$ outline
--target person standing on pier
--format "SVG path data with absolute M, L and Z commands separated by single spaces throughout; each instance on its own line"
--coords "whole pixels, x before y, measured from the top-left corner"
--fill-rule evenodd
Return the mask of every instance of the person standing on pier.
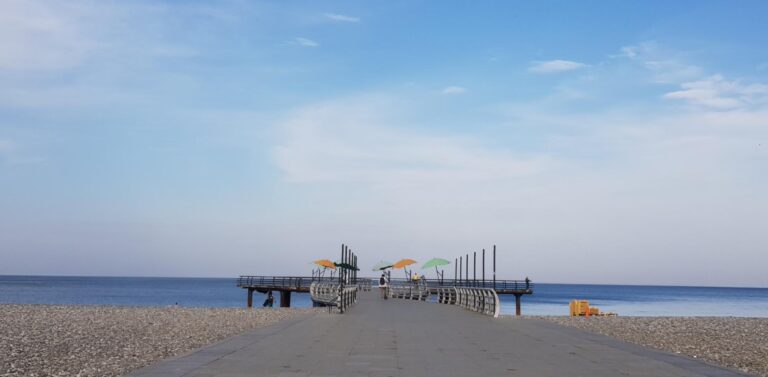
M 382 274 L 379 281 L 379 285 L 381 296 L 383 299 L 387 299 L 387 287 L 388 283 L 385 272 L 384 274 L 383 272 Z

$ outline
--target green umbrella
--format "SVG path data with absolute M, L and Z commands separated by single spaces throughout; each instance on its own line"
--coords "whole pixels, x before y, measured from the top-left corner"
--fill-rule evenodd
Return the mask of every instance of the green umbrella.
M 380 262 L 373 266 L 372 272 L 373 271 L 377 271 L 384 270 L 384 269 L 392 267 L 393 263 L 392 262 L 384 261 L 380 261 Z
M 422 267 L 422 269 L 425 269 L 433 267 L 435 268 L 437 277 L 438 277 L 442 283 L 442 275 L 438 270 L 438 266 L 441 266 L 450 264 L 451 262 L 447 260 L 440 258 L 433 258 L 425 263 Z
M 425 269 L 438 266 L 447 265 L 451 263 L 450 261 L 440 258 L 433 258 L 425 263 L 422 267 L 422 269 Z
M 355 267 L 350 264 L 346 263 L 334 263 L 336 267 L 344 269 L 358 271 L 359 269 Z

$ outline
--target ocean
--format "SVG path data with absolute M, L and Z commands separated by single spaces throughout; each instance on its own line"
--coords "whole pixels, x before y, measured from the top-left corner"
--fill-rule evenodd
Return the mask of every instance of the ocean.
M 177 305 L 187 307 L 244 307 L 246 303 L 246 291 L 236 287 L 235 278 L 167 278 L 145 277 L 70 277 L 48 276 L 0 276 L 0 304 L 53 304 L 76 305 L 161 306 Z M 768 317 L 768 288 L 685 287 L 671 286 L 590 285 L 537 283 L 533 295 L 523 297 L 522 305 L 523 315 L 568 315 L 568 301 L 575 299 L 583 299 L 605 311 L 612 311 L 624 316 L 713 316 Z M 311 307 L 311 302 L 308 294 L 292 293 L 292 307 Z M 514 314 L 514 296 L 502 296 L 502 314 Z M 257 306 L 263 301 L 264 295 L 255 294 L 254 301 Z

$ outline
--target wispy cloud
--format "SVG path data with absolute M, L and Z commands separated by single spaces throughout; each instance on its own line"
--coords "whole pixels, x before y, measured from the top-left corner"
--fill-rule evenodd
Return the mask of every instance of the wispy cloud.
M 83 31 L 83 26 L 93 22 L 86 7 L 72 6 L 66 3 L 50 3 L 19 1 L 4 2 L 0 14 L 0 69 L 23 70 L 58 70 L 77 66 L 96 45 L 91 35 Z
M 466 92 L 466 88 L 458 86 L 447 86 L 449 87 L 445 87 L 442 91 L 443 94 L 462 94 Z
M 321 45 L 317 42 L 313 40 L 307 38 L 301 37 L 295 37 L 292 43 L 303 47 L 317 47 Z
M 358 23 L 362 20 L 358 17 L 357 17 L 345 15 L 334 13 L 324 13 L 323 16 L 327 19 L 336 22 Z
M 662 260 L 674 268 L 689 267 L 687 279 L 706 279 L 705 273 L 691 267 L 690 254 L 679 250 L 695 249 L 702 268 L 730 244 L 730 240 L 702 230 L 720 226 L 757 241 L 734 252 L 741 256 L 730 261 L 752 280 L 763 272 L 737 260 L 755 260 L 750 255 L 765 247 L 762 222 L 733 223 L 729 217 L 768 209 L 768 202 L 753 199 L 768 186 L 768 181 L 753 174 L 759 169 L 754 150 L 755 141 L 766 138 L 768 112 L 680 112 L 674 115 L 611 110 L 587 114 L 563 112 L 552 104 L 533 105 L 522 104 L 512 120 L 516 127 L 542 128 L 541 118 L 568 128 L 570 132 L 551 134 L 545 148 L 522 154 L 511 149 L 493 147 L 501 140 L 514 140 L 509 134 L 494 134 L 495 141 L 473 135 L 449 135 L 428 130 L 417 131 L 410 113 L 420 111 L 418 102 L 393 94 L 388 102 L 375 97 L 342 98 L 294 110 L 281 122 L 273 153 L 274 161 L 289 186 L 317 194 L 332 210 L 353 214 L 377 213 L 377 217 L 352 226 L 386 228 L 390 234 L 408 234 L 410 244 L 429 244 L 438 234 L 454 248 L 484 235 L 502 244 L 515 244 L 522 250 L 545 250 L 543 259 L 562 257 L 560 250 L 587 253 L 606 262 L 600 267 L 617 273 L 600 275 L 603 283 L 625 279 L 644 283 L 661 277 L 663 272 L 652 277 L 642 274 Z M 567 270 L 524 256 L 520 263 L 543 280 L 569 274 Z M 597 272 L 595 265 L 577 262 L 586 275 Z M 622 268 L 631 257 L 637 273 Z M 553 227 L 561 230 L 557 237 L 548 237 Z M 617 246 L 624 250 L 621 258 L 614 257 Z M 686 223 L 686 231 L 680 233 L 678 224 Z M 343 189 L 354 185 L 354 196 Z M 606 234 L 612 246 L 604 247 Z M 511 234 L 509 228 L 525 229 Z M 737 194 L 746 190 L 749 197 Z
M 581 69 L 586 67 L 589 65 L 582 63 L 573 61 L 565 60 L 551 60 L 549 61 L 538 61 L 532 62 L 529 68 L 529 71 L 534 73 L 541 74 L 550 74 L 571 71 Z
M 768 99 L 768 85 L 760 84 L 744 84 L 740 82 L 727 80 L 720 75 L 715 75 L 699 80 L 680 84 L 681 90 L 670 92 L 665 94 L 663 98 L 683 100 L 693 105 L 717 109 L 734 109 L 756 104 L 765 104 Z
M 360 182 L 380 187 L 410 185 L 436 187 L 449 182 L 473 183 L 478 180 L 499 179 L 530 174 L 542 168 L 540 162 L 516 157 L 506 152 L 493 153 L 473 147 L 471 139 L 424 134 L 411 131 L 402 125 L 409 123 L 400 114 L 394 115 L 394 120 L 389 114 L 395 114 L 394 109 L 409 107 L 394 100 L 364 97 L 350 98 L 309 106 L 292 113 L 286 122 L 280 125 L 284 137 L 274 151 L 275 160 L 287 179 L 293 182 L 314 183 L 333 183 Z
M 704 75 L 704 70 L 697 65 L 689 63 L 682 56 L 680 52 L 667 49 L 652 40 L 634 45 L 625 46 L 621 48 L 619 53 L 614 55 L 610 55 L 611 58 L 626 58 L 648 70 L 653 73 L 653 81 L 658 83 L 677 84 L 696 79 Z

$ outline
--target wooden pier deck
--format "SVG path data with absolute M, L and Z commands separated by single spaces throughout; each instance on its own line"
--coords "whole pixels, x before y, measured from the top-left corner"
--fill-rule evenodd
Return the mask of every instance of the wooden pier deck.
M 343 315 L 322 312 L 247 333 L 182 357 L 158 363 L 130 374 L 135 377 L 337 376 L 434 376 L 439 377 L 462 376 L 585 376 L 596 377 L 619 376 L 691 376 L 745 376 L 739 372 L 706 364 L 700 361 L 648 349 L 610 338 L 556 325 L 548 322 L 514 317 L 496 319 L 451 306 L 408 300 L 380 299 L 375 291 L 360 293 L 358 302 Z

